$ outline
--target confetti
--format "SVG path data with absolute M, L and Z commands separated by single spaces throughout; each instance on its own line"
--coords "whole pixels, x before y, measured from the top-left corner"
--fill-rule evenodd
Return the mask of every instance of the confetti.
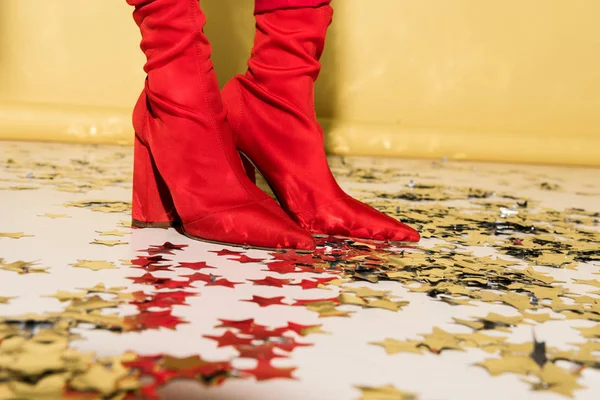
M 102 245 L 110 247 L 113 247 L 119 245 L 124 245 L 129 243 L 127 242 L 126 242 L 118 240 L 100 240 L 96 239 L 93 241 L 89 243 L 91 244 Z
M 131 203 L 127 202 L 108 200 L 88 200 L 90 201 L 85 201 L 69 202 L 64 204 L 65 207 L 87 208 L 93 211 L 101 212 L 106 213 L 120 213 L 131 210 Z
M 248 374 L 252 375 L 257 381 L 261 381 L 275 379 L 295 379 L 292 375 L 293 371 L 297 369 L 295 367 L 287 368 L 278 368 L 273 366 L 269 360 L 265 360 L 259 359 L 255 367 L 251 369 L 242 369 L 241 371 Z
M 206 262 L 180 262 L 177 267 L 180 268 L 186 268 L 194 270 L 210 269 L 214 269 L 215 267 L 207 265 Z
M 256 263 L 264 261 L 264 259 L 258 258 L 252 258 L 245 255 L 239 255 L 238 258 L 228 258 L 228 260 L 236 261 L 240 263 Z
M 117 230 L 112 230 L 110 231 L 97 231 L 95 232 L 100 234 L 100 236 L 125 236 L 131 233 L 129 232 Z
M 15 261 L 11 263 L 7 263 L 0 257 L 0 270 L 15 272 L 21 275 L 25 274 L 36 273 L 48 273 L 48 268 L 44 268 L 32 267 L 36 262 Z
M 25 237 L 33 237 L 33 235 L 29 235 L 25 234 L 22 232 L 16 232 L 12 233 L 4 232 L 0 232 L 0 238 L 5 238 L 18 239 Z
M 384 386 L 373 387 L 367 386 L 356 386 L 356 388 L 362 392 L 362 396 L 357 400 L 414 400 L 418 397 L 413 393 L 401 391 L 397 389 L 391 385 L 386 385 Z
M 402 352 L 417 353 L 422 353 L 421 342 L 416 340 L 402 341 L 388 338 L 381 342 L 372 342 L 371 344 L 377 345 L 385 348 L 387 354 L 394 354 Z
M 77 268 L 86 268 L 95 271 L 103 270 L 108 269 L 116 269 L 116 266 L 113 262 L 103 261 L 81 260 L 77 260 L 75 264 L 70 265 Z
M 215 341 L 218 343 L 218 347 L 235 346 L 246 345 L 250 345 L 252 342 L 252 338 L 246 338 L 237 336 L 236 334 L 230 331 L 226 331 L 220 336 L 208 335 L 204 335 L 204 337 Z
M 278 287 L 282 287 L 285 285 L 290 285 L 292 281 L 293 280 L 287 279 L 282 279 L 276 278 L 269 276 L 266 277 L 262 279 L 249 279 L 249 281 L 254 283 L 254 285 L 271 286 Z
M 378 314 L 393 319 L 397 313 L 406 316 L 422 302 L 436 302 L 441 314 L 448 310 L 448 320 L 433 323 L 427 330 L 404 338 L 401 331 L 374 332 L 368 339 L 380 357 L 394 356 L 394 362 L 402 362 L 404 356 L 437 359 L 477 349 L 482 358 L 477 366 L 491 376 L 515 373 L 533 391 L 548 391 L 569 397 L 580 394 L 582 369 L 599 370 L 597 355 L 600 350 L 600 282 L 584 274 L 598 272 L 599 210 L 543 208 L 538 201 L 517 195 L 522 189 L 566 192 L 571 184 L 551 176 L 536 175 L 522 168 L 515 172 L 502 168 L 476 172 L 490 182 L 490 187 L 459 186 L 446 182 L 444 175 L 470 168 L 450 162 L 437 162 L 419 174 L 373 165 L 361 169 L 351 157 L 336 166 L 336 174 L 361 185 L 359 196 L 377 209 L 418 228 L 425 240 L 420 244 L 389 244 L 340 238 L 318 237 L 319 247 L 312 255 L 292 251 L 268 252 L 214 250 L 210 256 L 179 242 L 168 230 L 156 244 L 148 243 L 112 274 L 143 268 L 142 276 L 128 278 L 144 290 L 128 291 L 126 287 L 108 287 L 101 283 L 87 288 L 53 287 L 37 293 L 60 311 L 0 318 L 0 398 L 153 398 L 168 381 L 187 378 L 207 385 L 218 385 L 230 379 L 245 380 L 293 379 L 295 372 L 295 348 L 314 345 L 295 341 L 328 339 L 311 335 L 326 333 L 316 318 L 345 317 L 331 322 L 352 325 L 352 320 L 367 321 Z M 189 356 L 181 358 L 166 354 L 144 355 L 128 353 L 110 359 L 77 352 L 71 341 L 84 339 L 91 330 L 119 333 L 177 329 L 187 322 L 178 311 L 193 312 L 189 305 L 205 299 L 219 303 L 203 309 L 209 319 L 224 316 L 209 313 L 224 307 L 236 316 L 241 302 L 255 302 L 256 319 L 222 320 L 214 332 L 197 331 L 199 342 L 227 348 L 227 359 L 205 358 L 195 347 Z M 128 188 L 131 170 L 123 151 L 101 160 L 90 156 L 58 161 L 26 161 L 21 155 L 0 161 L 7 172 L 0 178 L 5 190 L 51 188 L 70 193 L 86 193 L 107 187 Z M 570 326 L 581 339 L 575 343 L 537 342 L 513 343 L 508 340 L 518 331 L 549 322 Z M 114 214 L 115 221 L 128 217 L 130 203 L 116 199 L 88 200 L 82 196 L 64 206 Z M 0 273 L 34 286 L 46 275 L 27 276 L 34 272 L 51 272 L 33 261 L 0 261 Z M 416 394 L 401 391 L 401 376 L 391 382 L 398 386 L 360 386 L 363 400 L 416 398 Z M 109 246 L 122 244 L 129 230 L 96 231 L 95 252 L 115 252 Z M 79 260 L 71 266 L 96 270 L 118 268 L 110 261 Z M 276 319 L 260 319 L 276 310 L 286 318 L 277 325 L 264 325 Z M 22 231 L 1 233 L 6 243 L 26 236 Z M 211 286 L 237 287 L 242 291 L 206 288 Z M 380 191 L 371 189 L 373 183 L 387 183 Z M 308 319 L 288 321 L 296 312 Z M 520 187 L 512 178 L 526 176 Z M 42 217 L 70 217 L 65 214 L 46 214 Z M 129 227 L 130 221 L 120 221 L 118 226 Z M 14 298 L 0 297 L 2 305 Z M 593 184 L 586 192 L 598 191 Z M 29 255 L 11 256 L 27 260 Z M 103 172 L 113 168 L 114 176 Z
M 54 214 L 46 213 L 38 216 L 43 217 L 44 217 L 52 219 L 71 218 L 69 215 L 65 214 Z
M 270 298 L 253 295 L 252 299 L 246 300 L 241 300 L 247 302 L 252 302 L 257 304 L 261 307 L 266 307 L 274 305 L 288 305 L 282 301 L 285 299 L 285 296 L 272 297 Z

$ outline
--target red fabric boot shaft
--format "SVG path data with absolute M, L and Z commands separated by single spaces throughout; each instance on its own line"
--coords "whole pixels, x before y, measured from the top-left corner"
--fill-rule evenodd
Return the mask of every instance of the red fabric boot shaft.
M 279 10 L 256 15 L 256 38 L 246 74 L 237 76 L 227 84 L 222 93 L 238 148 L 252 160 L 272 187 L 285 210 L 301 226 L 314 233 L 394 241 L 419 241 L 419 235 L 415 230 L 350 197 L 339 187 L 329 169 L 323 143 L 323 132 L 316 119 L 314 107 L 314 82 L 318 77 L 321 66 L 319 60 L 324 48 L 326 30 L 332 21 L 333 9 L 329 6 Z
M 148 59 L 144 69 L 148 75 L 145 87 L 135 108 L 133 117 L 136 134 L 133 211 L 133 216 L 145 218 L 140 224 L 156 222 L 151 220 L 161 216 L 161 204 L 170 216 L 169 202 L 165 200 L 165 182 L 186 234 L 205 240 L 272 248 L 289 248 L 310 249 L 315 247 L 309 234 L 298 227 L 280 210 L 277 204 L 247 179 L 226 119 L 211 58 L 211 47 L 202 30 L 206 20 L 196 0 L 127 0 L 135 7 L 134 18 L 142 34 L 141 47 Z
M 255 14 L 271 11 L 279 9 L 299 8 L 304 7 L 316 7 L 330 4 L 331 0 L 255 0 Z

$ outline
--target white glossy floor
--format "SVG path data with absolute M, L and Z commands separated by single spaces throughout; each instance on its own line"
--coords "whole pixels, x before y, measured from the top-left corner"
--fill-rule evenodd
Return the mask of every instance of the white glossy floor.
M 590 169 L 403 160 L 331 159 L 332 166 L 345 189 L 375 206 L 418 227 L 424 238 L 418 246 L 385 249 L 381 246 L 324 239 L 321 249 L 312 256 L 230 248 L 191 240 L 170 229 L 129 229 L 131 149 L 126 147 L 0 142 L 0 398 L 102 398 L 151 397 L 154 392 L 171 399 L 347 400 L 563 398 L 599 399 L 600 395 L 600 227 L 600 171 Z

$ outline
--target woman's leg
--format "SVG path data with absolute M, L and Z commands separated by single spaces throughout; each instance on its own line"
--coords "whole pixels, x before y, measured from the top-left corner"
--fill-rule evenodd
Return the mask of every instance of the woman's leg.
M 327 1 L 263 1 L 257 0 L 256 33 L 254 46 L 246 74 L 234 77 L 221 92 L 228 111 L 228 120 L 233 128 L 238 148 L 251 159 L 272 187 L 284 209 L 298 224 L 313 233 L 396 241 L 419 241 L 419 235 L 415 230 L 350 197 L 339 187 L 329 169 L 323 143 L 323 132 L 316 118 L 314 106 L 314 83 L 321 69 L 320 58 L 324 48 L 327 29 L 332 20 L 333 12 Z
M 141 47 L 148 59 L 144 68 L 147 73 L 145 87 L 135 108 L 133 118 L 136 134 L 134 170 L 133 214 L 134 225 L 144 227 L 163 221 L 155 219 L 175 217 L 169 208 L 172 202 L 188 236 L 203 240 L 271 248 L 296 248 L 308 250 L 315 247 L 311 236 L 292 222 L 274 202 L 247 179 L 228 124 L 211 59 L 211 47 L 202 30 L 206 20 L 197 0 L 127 0 L 135 8 L 133 15 L 142 35 Z

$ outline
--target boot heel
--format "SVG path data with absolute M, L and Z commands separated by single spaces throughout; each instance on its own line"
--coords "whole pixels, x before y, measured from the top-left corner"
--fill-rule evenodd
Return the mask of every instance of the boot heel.
M 251 181 L 256 184 L 256 173 L 255 168 L 251 161 L 242 153 L 240 153 L 240 154 L 245 172 L 247 176 L 250 180 Z
M 172 198 L 165 183 L 158 173 L 150 152 L 149 148 L 141 142 L 136 133 L 134 147 L 134 168 L 133 187 L 132 210 L 132 226 L 140 228 L 154 227 L 161 228 L 166 228 L 179 225 L 179 218 L 176 213 Z

